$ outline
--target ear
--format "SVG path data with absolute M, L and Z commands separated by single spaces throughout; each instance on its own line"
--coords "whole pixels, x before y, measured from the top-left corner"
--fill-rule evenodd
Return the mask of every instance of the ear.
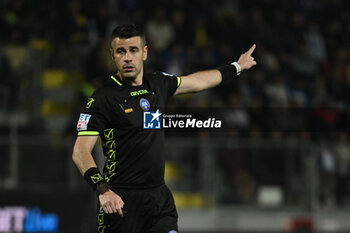
M 113 50 L 114 49 L 110 48 L 110 52 L 112 60 L 114 60 L 114 57 Z
M 148 49 L 147 45 L 145 45 L 143 51 L 144 49 L 143 54 L 143 61 L 145 61 L 147 59 Z

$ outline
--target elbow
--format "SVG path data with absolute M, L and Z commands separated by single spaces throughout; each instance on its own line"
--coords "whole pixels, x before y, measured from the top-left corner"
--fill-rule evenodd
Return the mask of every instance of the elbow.
M 203 91 L 209 89 L 209 87 L 205 85 L 199 85 L 195 86 L 192 90 L 192 93 L 198 93 Z
M 205 90 L 206 89 L 207 89 L 204 84 L 198 83 L 195 85 L 191 86 L 191 87 L 188 91 L 187 93 L 191 93 L 195 94 L 193 93 L 198 93 Z
M 81 156 L 79 155 L 81 154 L 77 148 L 74 148 L 73 151 L 72 155 L 72 159 L 75 164 L 78 164 L 79 161 Z
M 219 83 L 214 82 L 210 81 L 200 81 L 202 82 L 197 82 L 196 85 L 193 85 L 192 90 L 193 93 L 196 93 L 201 92 L 214 87 L 218 85 Z
M 75 150 L 72 155 L 72 159 L 75 164 L 77 164 L 78 158 L 77 153 L 76 155 Z

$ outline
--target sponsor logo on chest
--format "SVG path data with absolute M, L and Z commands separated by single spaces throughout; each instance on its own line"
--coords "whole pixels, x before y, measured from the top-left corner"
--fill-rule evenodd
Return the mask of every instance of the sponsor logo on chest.
M 136 96 L 146 94 L 148 93 L 148 90 L 144 89 L 141 90 L 130 92 L 131 97 L 132 96 Z

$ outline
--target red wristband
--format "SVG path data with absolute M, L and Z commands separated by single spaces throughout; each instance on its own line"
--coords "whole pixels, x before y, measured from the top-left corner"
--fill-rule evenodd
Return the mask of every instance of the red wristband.
M 110 188 L 106 181 L 103 180 L 96 184 L 98 190 L 100 194 L 103 194 L 110 190 Z

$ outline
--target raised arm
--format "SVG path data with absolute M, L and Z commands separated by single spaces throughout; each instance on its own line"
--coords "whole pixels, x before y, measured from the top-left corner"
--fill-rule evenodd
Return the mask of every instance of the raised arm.
M 181 83 L 174 94 L 175 95 L 198 92 L 214 87 L 220 84 L 224 78 L 228 77 L 222 77 L 223 71 L 221 68 L 217 69 L 209 70 L 197 72 L 181 77 Z M 248 51 L 240 55 L 239 59 L 235 64 L 233 63 L 227 66 L 223 67 L 226 72 L 232 69 L 232 77 L 236 75 L 245 70 L 249 69 L 257 64 L 253 57 L 251 56 L 256 47 L 255 43 Z M 236 73 L 233 73 L 235 69 Z M 223 75 L 226 76 L 226 74 Z
M 102 185 L 101 182 L 104 182 L 102 177 L 97 168 L 94 160 L 91 153 L 96 143 L 98 136 L 79 136 L 76 141 L 74 146 L 72 158 L 79 170 L 86 180 L 92 187 L 95 190 L 97 187 L 101 193 L 98 196 L 101 205 L 102 205 L 104 212 L 108 214 L 117 213 L 123 217 L 122 207 L 123 209 L 124 203 L 120 196 L 115 193 L 109 189 L 108 185 L 103 187 L 104 183 Z M 102 186 L 104 190 L 100 190 Z

